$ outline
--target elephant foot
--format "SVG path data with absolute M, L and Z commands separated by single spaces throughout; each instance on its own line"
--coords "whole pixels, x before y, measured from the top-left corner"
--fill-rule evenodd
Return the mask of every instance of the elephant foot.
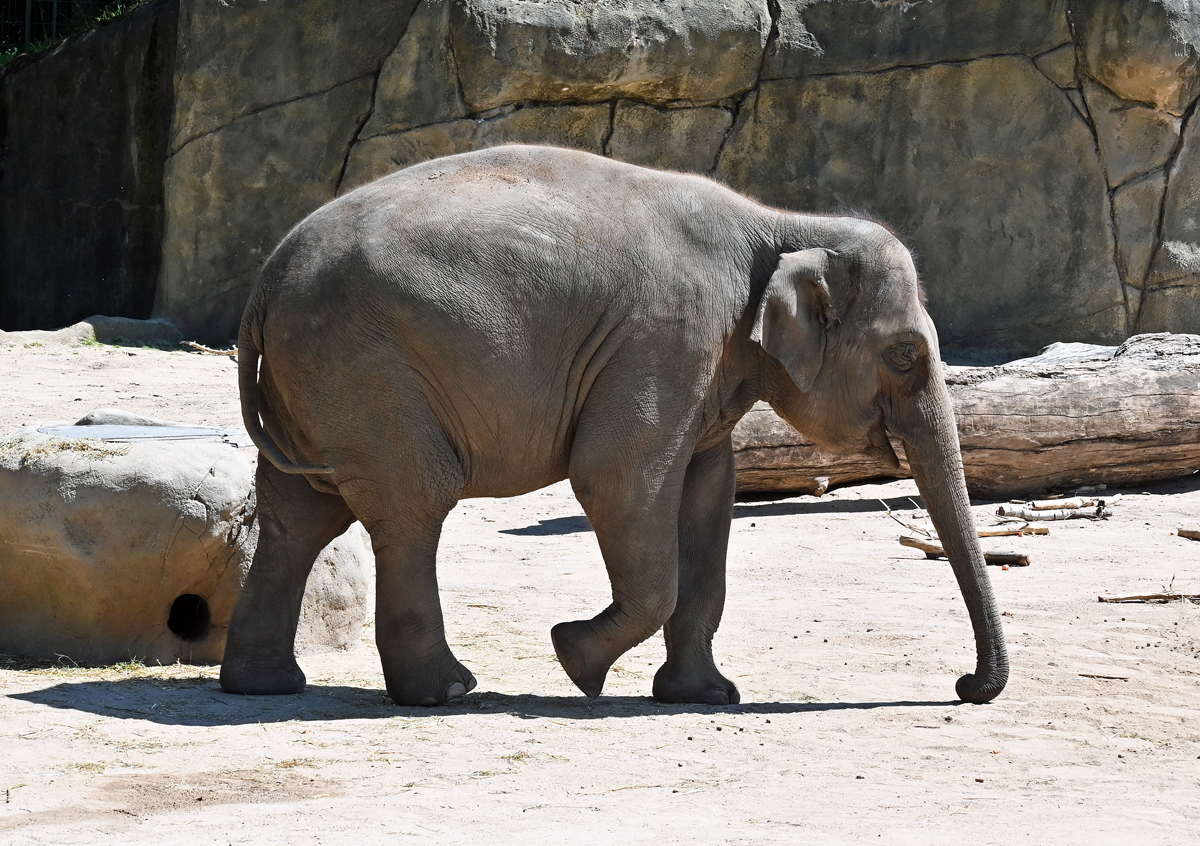
M 306 684 L 305 674 L 290 655 L 287 660 L 272 662 L 259 661 L 255 662 L 243 661 L 227 656 L 221 665 L 220 684 L 223 691 L 233 694 L 254 695 L 271 695 L 298 694 L 304 691 Z
M 550 632 L 557 658 L 570 678 L 583 693 L 590 698 L 597 698 L 602 691 L 612 660 L 605 657 L 597 647 L 597 637 L 592 624 L 588 621 L 574 621 L 555 625 Z
M 671 703 L 705 704 L 719 706 L 740 704 L 740 694 L 735 684 L 723 676 L 711 663 L 707 667 L 683 666 L 666 663 L 656 673 L 653 685 L 653 696 L 657 701 Z
M 450 656 L 448 660 L 440 663 L 435 670 L 399 674 L 395 672 L 385 672 L 386 685 L 389 696 L 397 705 L 430 707 L 443 704 L 474 689 L 477 685 L 477 680 L 465 666 Z

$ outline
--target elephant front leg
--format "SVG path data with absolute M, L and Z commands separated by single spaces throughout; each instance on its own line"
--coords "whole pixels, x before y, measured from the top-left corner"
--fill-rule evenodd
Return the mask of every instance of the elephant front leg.
M 687 470 L 679 514 L 679 577 L 678 596 L 674 612 L 663 627 L 668 659 L 655 675 L 652 693 L 657 700 L 666 702 L 724 705 L 740 703 L 740 695 L 735 684 L 718 671 L 712 655 L 712 639 L 721 619 L 725 598 L 725 570 L 735 485 L 733 453 L 730 439 L 726 439 L 721 445 L 694 456 Z
M 674 609 L 677 587 L 677 546 L 676 535 L 677 503 L 666 492 L 679 489 L 669 478 L 655 495 L 643 489 L 616 489 L 604 483 L 595 486 L 573 477 L 573 486 L 595 530 L 611 583 L 613 602 L 593 619 L 560 623 L 552 628 L 551 636 L 558 659 L 573 682 L 589 697 L 600 696 L 610 666 L 626 651 L 656 633 Z
M 316 492 L 304 477 L 284 474 L 260 456 L 256 475 L 258 542 L 250 569 L 230 623 L 219 680 L 223 691 L 240 694 L 289 694 L 302 692 L 307 681 L 294 656 L 294 642 L 307 579 L 318 553 L 347 529 L 355 518 L 341 496 Z

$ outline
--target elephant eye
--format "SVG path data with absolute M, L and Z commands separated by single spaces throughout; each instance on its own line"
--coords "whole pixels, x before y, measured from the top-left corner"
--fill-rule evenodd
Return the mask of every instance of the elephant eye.
M 891 366 L 900 371 L 909 371 L 916 364 L 917 356 L 917 350 L 914 344 L 907 342 L 901 342 L 888 347 L 884 352 L 884 357 Z

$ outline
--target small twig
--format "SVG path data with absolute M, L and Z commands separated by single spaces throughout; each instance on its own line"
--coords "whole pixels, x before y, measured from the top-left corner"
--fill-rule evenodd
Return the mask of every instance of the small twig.
M 923 534 L 928 538 L 932 538 L 936 536 L 933 532 L 923 527 L 913 524 L 907 523 L 901 520 L 895 515 L 887 504 L 882 500 L 878 500 L 883 505 L 888 516 L 904 528 Z
M 1079 677 L 1107 680 L 1117 680 L 1128 681 L 1130 677 L 1126 676 L 1109 675 L 1086 673 L 1079 673 Z
M 229 350 L 219 350 L 208 347 L 192 341 L 185 341 L 184 344 L 199 351 L 209 354 L 225 356 L 235 356 L 239 353 L 236 347 Z
M 979 537 L 993 537 L 1032 534 L 1033 535 L 1046 535 L 1050 532 L 1049 527 L 1042 524 L 1026 522 L 1028 521 L 1018 520 L 994 526 L 979 528 L 978 533 Z

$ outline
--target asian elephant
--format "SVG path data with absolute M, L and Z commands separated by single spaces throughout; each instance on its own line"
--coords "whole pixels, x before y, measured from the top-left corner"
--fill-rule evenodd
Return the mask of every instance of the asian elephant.
M 594 528 L 612 584 L 612 604 L 590 620 L 559 623 L 550 632 L 560 664 L 586 696 L 599 696 L 609 668 L 621 654 L 664 627 L 667 657 L 652 683 L 654 697 L 667 702 L 737 704 L 739 691 L 714 665 L 711 642 L 724 606 L 726 553 L 734 497 L 733 426 L 757 399 L 765 399 L 796 428 L 829 449 L 873 452 L 895 462 L 887 433 L 900 437 L 967 604 L 977 647 L 976 671 L 957 680 L 957 695 L 970 702 L 990 702 L 1007 684 L 1008 664 L 1001 624 L 968 506 L 956 431 L 933 327 L 909 252 L 885 227 L 864 220 L 788 213 L 767 208 L 703 177 L 651 170 L 564 148 L 506 146 L 429 161 L 366 185 L 318 209 L 288 235 L 267 262 L 240 323 L 239 376 L 244 421 L 261 454 L 256 477 L 261 539 L 230 627 L 220 682 L 226 692 L 259 694 L 299 692 L 306 682 L 292 652 L 305 581 L 317 553 L 358 518 L 370 533 L 377 562 L 377 642 L 389 695 L 400 705 L 437 705 L 471 690 L 477 682 L 447 647 L 434 562 L 443 520 L 461 498 L 519 495 L 567 478 Z

